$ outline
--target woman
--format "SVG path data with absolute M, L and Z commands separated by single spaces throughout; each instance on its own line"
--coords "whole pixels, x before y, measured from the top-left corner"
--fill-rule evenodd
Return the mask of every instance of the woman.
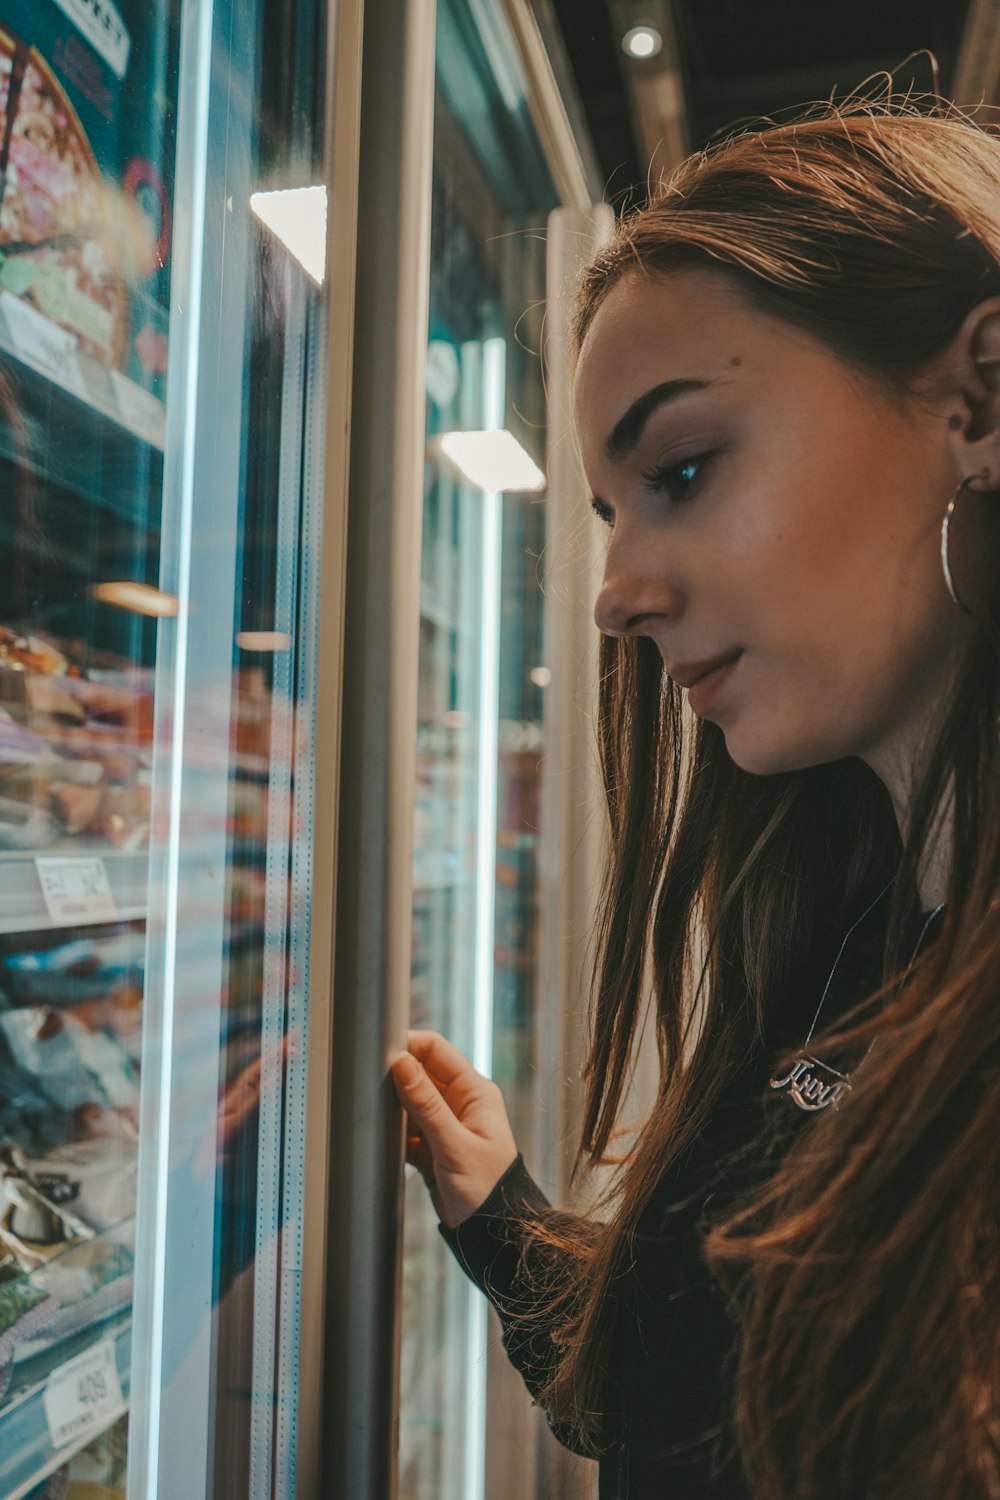
M 683 163 L 655 202 L 627 220 L 582 279 L 577 327 L 576 414 L 585 470 L 610 541 L 595 618 L 603 636 L 600 733 L 611 851 L 601 915 L 581 1158 L 601 1161 L 615 1126 L 651 980 L 662 1087 L 601 1218 L 586 1221 L 550 1208 L 523 1168 L 498 1091 L 435 1033 L 415 1033 L 393 1076 L 411 1122 L 410 1154 L 428 1176 L 447 1240 L 499 1309 L 508 1349 L 562 1440 L 599 1458 L 601 1496 L 789 1500 L 958 1500 L 1000 1495 L 1000 784 L 997 724 L 1000 711 L 1000 142 L 952 110 L 856 104 L 729 140 Z

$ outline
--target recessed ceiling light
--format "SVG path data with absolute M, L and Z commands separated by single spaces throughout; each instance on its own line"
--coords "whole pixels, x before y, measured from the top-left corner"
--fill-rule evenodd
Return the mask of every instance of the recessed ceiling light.
M 235 639 L 237 645 L 241 650 L 261 652 L 276 652 L 289 650 L 291 646 L 291 637 L 288 633 L 279 631 L 254 631 L 249 630 L 237 632 Z
M 315 283 L 322 286 L 325 268 L 327 220 L 327 195 L 325 185 L 256 192 L 250 196 L 250 207 L 255 216 L 278 237 Z
M 631 57 L 638 59 L 646 59 L 654 57 L 663 49 L 663 39 L 661 33 L 654 27 L 647 25 L 638 25 L 629 29 L 622 38 L 622 49 Z
M 545 476 L 515 436 L 506 429 L 491 429 L 478 431 L 454 431 L 441 434 L 432 440 L 431 446 L 466 483 L 487 493 L 506 492 L 539 492 L 547 486 Z
M 144 616 L 160 618 L 175 616 L 179 613 L 179 602 L 177 598 L 145 583 L 125 580 L 100 583 L 93 587 L 91 595 L 99 601 L 119 607 Z

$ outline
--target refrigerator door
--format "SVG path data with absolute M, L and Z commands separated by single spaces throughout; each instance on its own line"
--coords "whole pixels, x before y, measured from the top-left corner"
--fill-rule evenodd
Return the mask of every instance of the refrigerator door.
M 158 621 L 178 608 L 160 578 L 173 249 L 178 14 L 171 4 L 60 5 L 51 0 L 3 0 L 0 4 L 0 491 L 4 562 L 0 582 L 0 1496 L 124 1494 L 130 1389 L 139 1123 Z
M 315 1432 L 315 1392 L 299 1382 L 318 1362 L 303 1303 L 314 1295 L 325 1245 L 325 1171 L 324 1091 L 329 1059 L 329 953 L 310 943 L 316 892 L 330 905 L 335 730 L 317 688 L 338 699 L 343 446 L 324 437 L 346 429 L 354 227 L 358 6 L 313 0 L 0 0 L 0 455 L 5 553 L 0 610 L 0 1500 L 295 1496 Z M 338 278 L 327 276 L 327 243 L 338 248 Z M 344 82 L 340 127 L 332 93 Z
M 502 5 L 439 0 L 433 189 L 417 728 L 411 1025 L 440 1030 L 504 1088 L 518 1141 L 531 1157 L 535 1130 L 536 980 L 540 936 L 537 922 L 544 698 L 553 673 L 546 653 L 539 568 L 546 546 L 546 400 L 540 356 L 546 286 L 545 228 L 560 194 L 536 126 L 535 91 Z M 406 1191 L 399 1491 L 404 1500 L 475 1500 L 534 1492 L 536 1432 L 526 1395 L 490 1353 L 500 1336 L 482 1297 L 460 1273 L 437 1233 L 436 1216 L 420 1176 L 411 1171 Z

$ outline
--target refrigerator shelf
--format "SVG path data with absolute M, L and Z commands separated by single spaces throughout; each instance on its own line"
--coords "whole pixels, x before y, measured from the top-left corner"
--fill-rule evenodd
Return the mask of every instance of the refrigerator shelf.
M 0 349 L 43 377 L 52 386 L 67 393 L 95 412 L 103 415 L 134 436 L 162 451 L 164 444 L 164 403 L 118 370 L 108 367 L 76 345 L 74 338 L 33 307 L 28 306 L 8 291 L 0 293 Z
M 115 1360 L 123 1400 L 121 1406 L 102 1414 L 99 1425 L 86 1426 L 76 1437 L 57 1447 L 53 1446 L 44 1400 L 50 1372 L 0 1410 L 0 1492 L 6 1500 L 20 1500 L 122 1415 L 128 1404 L 131 1349 L 131 1318 L 121 1321 L 111 1329 L 89 1330 L 71 1352 L 77 1355 L 113 1337 Z
M 85 848 L 78 850 L 42 850 L 38 856 L 6 852 L 0 853 L 0 933 L 25 933 L 56 928 L 95 925 L 140 919 L 146 917 L 148 866 L 148 852 L 97 851 Z M 47 862 L 49 871 L 59 862 L 70 877 L 79 870 L 86 874 L 103 872 L 107 888 L 77 902 L 66 902 L 61 915 L 53 896 L 46 900 L 36 858 Z

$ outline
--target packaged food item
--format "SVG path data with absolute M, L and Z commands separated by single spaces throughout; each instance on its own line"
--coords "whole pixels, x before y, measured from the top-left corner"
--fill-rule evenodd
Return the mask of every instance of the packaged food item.
M 65 1178 L 57 1185 L 41 1181 L 15 1146 L 0 1147 L 0 1242 L 23 1270 L 34 1269 L 59 1253 L 75 1240 L 93 1238 L 94 1230 L 80 1219 L 67 1202 L 59 1203 L 61 1196 L 71 1201 L 73 1192 Z
M 32 1284 L 55 1297 L 63 1307 L 83 1303 L 105 1288 L 132 1274 L 133 1258 L 128 1248 L 102 1236 L 73 1246 L 31 1274 Z
M 127 1462 L 127 1442 L 128 1420 L 126 1415 L 103 1431 L 74 1456 L 69 1466 L 71 1487 L 68 1500 L 124 1500 L 124 1490 Z
M 9 32 L 0 34 L 0 52 L 8 72 L 6 182 L 0 214 L 0 234 L 7 253 L 0 275 L 0 283 L 78 338 L 81 347 L 105 364 L 117 367 L 122 363 L 128 333 L 129 307 L 110 212 L 95 156 L 73 106 L 45 57 Z
M 66 1244 L 75 1239 L 89 1240 L 99 1231 L 106 1231 L 134 1218 L 136 1199 L 136 1161 L 134 1143 L 100 1137 L 72 1143 L 38 1158 L 28 1158 L 16 1145 L 0 1146 L 0 1203 L 3 1230 L 35 1245 Z
M 52 1100 L 39 1089 L 33 1079 L 11 1064 L 8 1058 L 0 1055 L 0 1141 L 17 1142 L 26 1152 L 40 1154 L 71 1138 L 74 1132 L 74 1115 L 60 1106 L 54 1106 Z
M 22 672 L 33 672 L 45 674 L 64 674 L 68 669 L 68 661 L 55 644 L 37 635 L 23 635 L 9 626 L 0 625 L 0 666 Z
M 21 1362 L 52 1350 L 62 1341 L 121 1318 L 131 1304 L 133 1290 L 132 1257 L 129 1248 L 106 1238 L 95 1238 L 89 1241 L 73 1243 L 52 1253 L 19 1278 L 0 1284 L 0 1400 L 9 1385 L 14 1368 Z
M 102 672 L 100 681 L 89 679 L 40 637 L 21 637 L 9 627 L 0 626 L 0 849 L 31 850 L 44 848 L 71 837 L 124 850 L 138 850 L 148 842 L 151 789 L 150 755 L 153 725 L 153 696 L 140 674 Z
M 12 1001 L 18 1005 L 43 1004 L 74 1005 L 84 1001 L 105 999 L 121 988 L 140 982 L 144 962 L 145 938 L 141 931 L 130 929 L 120 933 L 90 935 L 44 950 L 26 950 L 7 955 L 1 960 L 4 986 Z M 77 1019 L 87 1019 L 78 1010 Z
M 31 1006 L 0 1013 L 0 1028 L 14 1064 L 31 1078 L 36 1088 L 58 1108 L 70 1111 L 93 1104 L 126 1111 L 137 1120 L 138 1098 L 138 1074 L 134 1063 L 121 1045 L 102 1031 L 92 1031 L 69 1013 L 46 1006 Z
M 64 1464 L 39 1485 L 29 1493 L 25 1500 L 68 1500 L 71 1481 L 70 1476 L 71 1464 Z
M 3 125 L 1 170 L 7 180 L 0 207 L 0 289 L 70 334 L 83 352 L 162 398 L 167 362 L 171 188 L 159 168 L 171 105 L 163 74 L 171 16 L 159 8 L 134 11 L 143 22 L 133 35 L 114 0 L 102 0 L 99 6 L 42 0 L 6 0 L 0 32 L 0 107 Z
M 0 1279 L 0 1400 L 4 1396 L 9 1385 L 14 1363 L 15 1352 L 19 1345 L 46 1325 L 58 1311 L 58 1302 L 45 1289 L 32 1285 L 24 1276 L 18 1275 L 16 1279 Z

